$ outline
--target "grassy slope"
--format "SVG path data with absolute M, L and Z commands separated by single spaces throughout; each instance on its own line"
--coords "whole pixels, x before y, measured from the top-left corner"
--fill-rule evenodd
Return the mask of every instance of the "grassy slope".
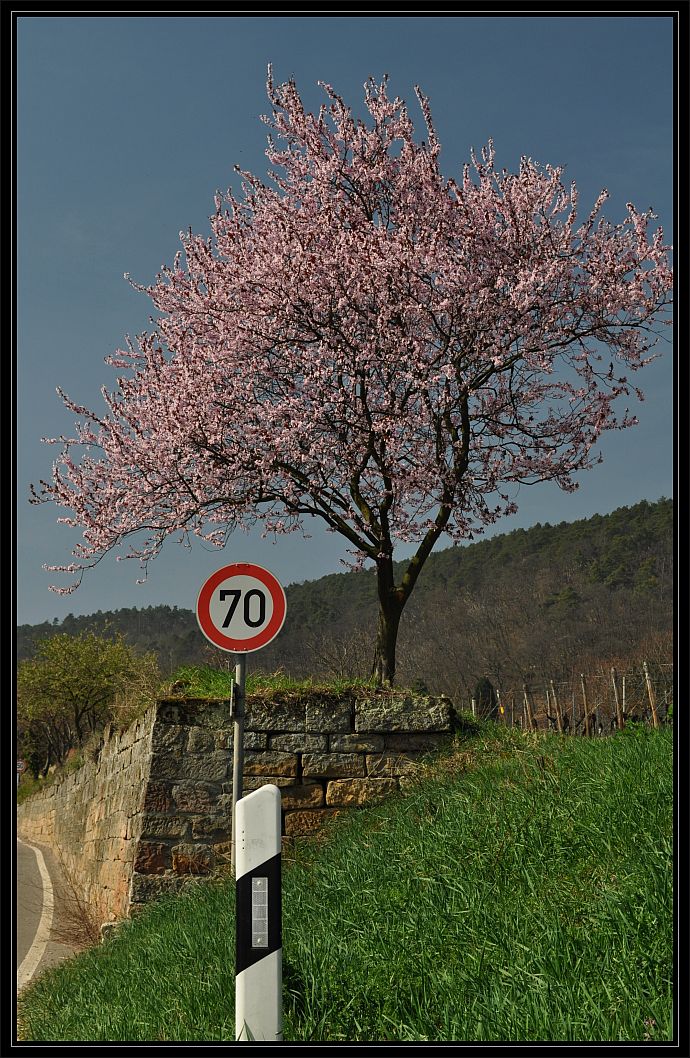
M 283 862 L 285 1040 L 410 1041 L 667 1040 L 671 1038 L 672 915 L 672 739 L 670 730 L 643 729 L 604 739 L 558 738 L 484 726 L 471 740 L 457 741 L 450 755 L 404 794 L 379 806 L 338 819 L 322 845 L 304 843 Z M 19 1005 L 22 1039 L 40 1041 L 232 1041 L 234 1032 L 234 885 L 219 881 L 196 885 L 183 896 L 150 907 L 105 944 L 53 969 L 26 990 Z

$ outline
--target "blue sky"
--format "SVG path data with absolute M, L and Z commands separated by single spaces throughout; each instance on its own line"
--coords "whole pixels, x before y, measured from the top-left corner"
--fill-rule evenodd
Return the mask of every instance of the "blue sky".
M 544 164 L 562 165 L 578 186 L 583 214 L 605 185 L 611 193 L 606 216 L 620 222 L 628 199 L 642 210 L 652 206 L 671 241 L 673 221 L 673 23 L 669 16 L 462 15 L 448 16 L 96 15 L 19 16 L 16 65 L 17 311 L 17 623 L 28 623 L 131 606 L 172 605 L 193 609 L 201 584 L 214 569 L 229 562 L 250 561 L 266 566 L 285 584 L 341 571 L 347 543 L 312 524 L 309 541 L 295 534 L 276 543 L 236 532 L 223 552 L 197 545 L 190 552 L 170 540 L 140 586 L 138 563 L 105 558 L 70 597 L 55 596 L 41 564 L 66 562 L 79 533 L 56 524 L 57 507 L 28 505 L 28 485 L 48 475 L 58 449 L 42 444 L 39 438 L 72 432 L 73 419 L 54 392 L 58 385 L 86 407 L 101 407 L 100 387 L 113 388 L 116 374 L 103 358 L 148 326 L 151 302 L 128 286 L 123 273 L 144 284 L 175 257 L 182 228 L 208 233 L 214 190 L 236 185 L 233 164 L 265 175 L 266 129 L 258 117 L 268 109 L 265 88 L 267 63 L 272 62 L 276 82 L 294 76 L 308 109 L 317 109 L 324 97 L 316 82 L 327 81 L 356 109 L 362 108 L 364 80 L 389 73 L 391 92 L 405 98 L 416 116 L 415 83 L 430 97 L 446 176 L 457 174 L 470 152 L 494 138 L 498 166 L 514 169 L 523 153 Z M 603 438 L 604 464 L 581 476 L 579 492 L 567 494 L 548 484 L 521 489 L 518 514 L 495 525 L 493 532 L 581 518 L 674 493 L 672 347 L 664 341 L 661 358 L 635 377 L 648 399 L 635 408 L 641 425 Z

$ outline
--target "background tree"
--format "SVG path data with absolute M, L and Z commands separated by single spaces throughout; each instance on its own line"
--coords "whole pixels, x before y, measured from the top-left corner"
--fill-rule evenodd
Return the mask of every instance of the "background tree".
M 478 715 L 483 717 L 494 718 L 497 711 L 498 705 L 495 688 L 487 676 L 481 676 L 477 682 L 473 696 L 475 700 Z
M 94 731 L 101 730 L 107 721 L 114 718 L 124 725 L 153 701 L 162 679 L 154 655 L 138 655 L 119 634 L 113 641 L 88 632 L 73 636 L 63 633 L 45 639 L 39 644 L 34 658 L 20 662 L 17 674 L 17 716 L 21 747 L 29 759 L 34 773 L 46 774 L 50 765 L 63 763 L 70 749 L 82 745 Z
M 47 774 L 51 765 L 63 762 L 74 742 L 67 709 L 63 702 L 43 697 L 34 697 L 20 690 L 18 694 L 17 709 L 17 735 L 18 755 L 25 758 L 34 777 Z
M 365 85 L 369 123 L 358 120 L 330 86 L 323 85 L 328 101 L 317 114 L 306 113 L 293 81 L 277 86 L 268 73 L 270 185 L 244 172 L 241 197 L 217 194 L 211 239 L 183 233 L 183 250 L 146 290 L 160 314 L 152 330 L 109 359 L 113 366 L 130 372 L 106 398 L 107 414 L 99 415 L 62 396 L 80 420 L 76 437 L 54 439 L 65 447 L 51 480 L 32 492 L 36 501 L 53 501 L 73 512 L 65 521 L 84 530 L 72 564 L 46 568 L 78 574 L 77 586 L 85 568 L 144 528 L 150 535 L 130 552 L 146 566 L 170 534 L 195 535 L 222 547 L 231 528 L 263 522 L 265 534 L 295 532 L 313 515 L 347 540 L 353 565 L 374 564 L 380 609 L 373 671 L 381 684 L 393 681 L 400 616 L 429 554 L 443 533 L 460 540 L 515 509 L 507 485 L 553 479 L 564 490 L 576 489 L 575 474 L 600 460 L 593 448 L 603 431 L 633 425 L 633 416 L 615 410 L 616 400 L 631 393 L 628 373 L 644 365 L 671 288 L 671 271 L 661 229 L 648 235 L 652 212 L 640 213 L 629 203 L 625 220 L 614 226 L 601 216 L 605 190 L 582 223 L 577 220 L 577 189 L 562 185 L 562 170 L 523 158 L 516 174 L 495 168 L 492 142 L 466 165 L 459 180 L 443 178 L 428 100 L 416 89 L 426 125 L 427 140 L 417 144 L 405 104 L 371 79 Z M 418 547 L 396 582 L 392 556 L 397 541 L 414 542 Z M 73 458 L 74 446 L 85 446 L 80 463 Z

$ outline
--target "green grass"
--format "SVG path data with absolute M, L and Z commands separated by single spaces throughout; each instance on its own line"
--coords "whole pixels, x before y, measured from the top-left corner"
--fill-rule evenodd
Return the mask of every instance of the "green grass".
M 672 1035 L 672 732 L 635 729 L 604 739 L 563 738 L 552 734 L 525 734 L 484 724 L 472 737 L 456 741 L 449 754 L 403 794 L 373 808 L 338 817 L 322 843 L 302 841 L 284 859 L 283 908 L 284 1039 L 288 1041 L 669 1041 Z M 196 884 L 182 896 L 150 906 L 105 943 L 49 971 L 23 993 L 20 1003 L 21 1039 L 29 1041 L 232 1041 L 234 1034 L 234 884 L 221 880 Z
M 279 670 L 274 673 L 251 672 L 246 676 L 245 689 L 247 695 L 273 695 L 287 692 L 296 694 L 322 691 L 330 694 L 339 693 L 353 689 L 374 689 L 375 685 L 372 680 L 329 679 L 327 683 L 320 683 L 311 679 L 298 680 Z M 162 691 L 172 690 L 172 694 L 179 694 L 189 697 L 223 698 L 229 696 L 234 673 L 221 671 L 210 666 L 182 666 L 176 670 L 163 687 Z

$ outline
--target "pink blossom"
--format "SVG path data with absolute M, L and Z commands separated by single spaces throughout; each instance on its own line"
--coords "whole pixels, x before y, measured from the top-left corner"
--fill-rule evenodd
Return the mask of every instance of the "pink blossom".
M 369 124 L 357 120 L 331 86 L 323 85 L 327 101 L 316 116 L 305 111 L 293 80 L 276 86 L 269 71 L 269 183 L 242 171 L 242 195 L 216 193 L 210 238 L 181 232 L 182 250 L 149 287 L 132 284 L 150 297 L 158 313 L 155 326 L 109 358 L 121 375 L 113 392 L 102 391 L 107 411 L 99 415 L 62 396 L 79 420 L 74 437 L 52 439 L 64 447 L 50 480 L 33 491 L 34 502 L 52 501 L 71 512 L 69 523 L 84 528 L 78 563 L 49 568 L 78 574 L 144 527 L 149 536 L 129 553 L 146 566 L 169 536 L 197 537 L 221 547 L 229 530 L 262 522 L 268 534 L 294 532 L 315 516 L 346 538 L 355 567 L 369 559 L 383 572 L 391 564 L 395 541 L 417 541 L 420 549 L 403 583 L 390 589 L 402 606 L 437 538 L 466 539 L 516 507 L 503 490 L 508 483 L 554 480 L 567 491 L 576 487 L 575 475 L 598 461 L 592 450 L 603 431 L 632 425 L 634 418 L 616 414 L 614 400 L 632 392 L 621 369 L 637 370 L 648 361 L 671 294 L 672 270 L 661 230 L 647 234 L 652 215 L 629 206 L 626 218 L 615 226 L 600 214 L 608 193 L 603 190 L 584 223 L 577 222 L 578 190 L 561 184 L 562 170 L 523 157 L 517 174 L 496 169 L 492 140 L 464 166 L 459 182 L 443 179 L 428 99 L 416 90 L 426 125 L 427 145 L 418 144 L 405 103 L 388 97 L 386 81 L 364 85 Z M 601 350 L 615 366 L 609 378 L 601 366 Z

